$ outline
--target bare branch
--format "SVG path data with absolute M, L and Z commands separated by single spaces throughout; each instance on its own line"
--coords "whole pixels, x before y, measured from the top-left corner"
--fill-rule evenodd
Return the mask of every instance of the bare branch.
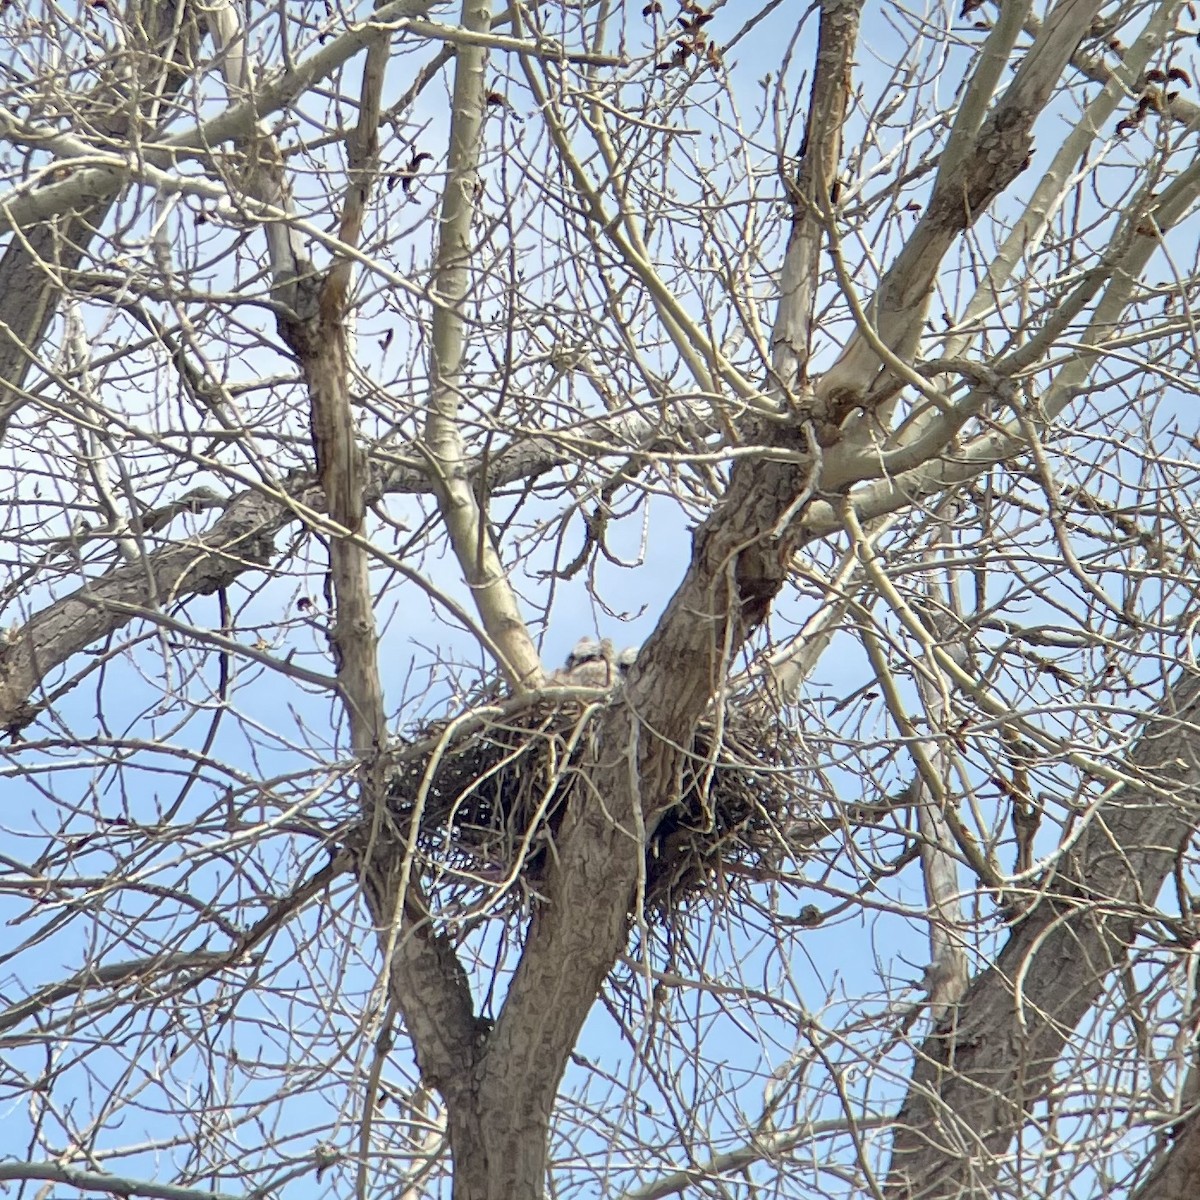
M 79 1169 L 55 1163 L 41 1162 L 0 1162 L 0 1181 L 42 1180 L 86 1191 L 125 1197 L 147 1197 L 151 1200 L 245 1200 L 244 1195 L 168 1184 L 150 1180 L 136 1179 Z
M 156 955 L 147 959 L 89 966 L 59 983 L 44 986 L 32 995 L 0 1012 L 0 1031 L 7 1031 L 62 1000 L 71 998 L 88 989 L 117 987 L 131 981 L 143 982 L 162 975 L 199 967 L 224 965 L 230 961 L 230 953 L 217 951 L 198 951 Z
M 972 981 L 955 1018 L 933 1033 L 920 1049 L 909 1094 L 898 1118 L 887 1195 L 898 1200 L 919 1196 L 926 1200 L 991 1191 L 992 1163 L 999 1162 L 1032 1103 L 1045 1095 L 1064 1044 L 1103 986 L 1106 974 L 1127 955 L 1146 914 L 1143 906 L 1156 894 L 1193 827 L 1192 811 L 1200 786 L 1200 676 L 1189 672 L 1169 687 L 1161 713 L 1149 715 L 1126 769 L 1180 799 L 1175 803 L 1139 796 L 1134 788 L 1115 789 L 1094 807 L 1073 854 L 1046 884 L 1033 908 L 1022 916 L 995 964 Z
M 1027 166 L 1032 145 L 1032 126 L 1050 95 L 1051 89 L 1101 5 L 1100 0 L 1060 0 L 1005 92 L 969 143 L 965 134 L 945 170 L 939 172 L 930 201 L 917 226 L 881 280 L 868 311 L 879 339 L 902 360 L 911 362 L 927 313 L 936 275 L 947 251 L 960 234 L 970 228 Z M 879 359 L 862 337 L 856 334 L 817 386 L 818 397 L 830 405 L 844 404 L 847 397 L 866 397 L 879 370 Z
M 515 688 L 535 688 L 543 681 L 543 671 L 476 496 L 466 478 L 462 437 L 457 425 L 466 382 L 463 370 L 465 326 L 460 308 L 470 295 L 471 221 L 475 209 L 480 139 L 487 108 L 486 50 L 480 45 L 461 46 L 456 57 L 450 156 L 441 209 L 439 242 L 433 289 L 440 302 L 432 317 L 430 361 L 431 389 L 425 431 L 432 484 L 457 557 L 485 627 L 503 654 L 501 669 Z M 486 34 L 492 18 L 487 0 L 464 0 L 461 25 L 470 32 Z
M 11 629 L 0 655 L 0 726 L 15 733 L 35 717 L 39 705 L 29 701 L 48 674 L 73 656 L 131 620 L 132 616 L 186 596 L 209 595 L 230 584 L 246 571 L 267 567 L 275 553 L 274 537 L 294 516 L 276 499 L 252 490 L 233 500 L 209 533 L 192 540 L 183 539 L 141 561 L 118 567 L 37 613 L 22 625 Z

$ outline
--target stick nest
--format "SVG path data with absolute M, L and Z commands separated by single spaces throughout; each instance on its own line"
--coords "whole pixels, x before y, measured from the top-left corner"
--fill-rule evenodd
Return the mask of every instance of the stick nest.
M 416 843 L 424 870 L 438 886 L 467 894 L 485 888 L 494 895 L 497 884 L 510 884 L 507 894 L 523 905 L 535 899 L 554 850 L 555 837 L 570 804 L 602 801 L 591 792 L 583 773 L 603 707 L 571 704 L 534 707 L 511 717 L 492 720 L 464 736 L 454 737 L 447 722 L 427 724 L 412 731 L 419 740 L 397 765 L 391 784 L 391 810 L 407 835 L 414 811 L 420 811 Z M 682 774 L 678 798 L 656 828 L 646 855 L 645 915 L 665 923 L 692 899 L 715 893 L 728 897 L 738 886 L 773 875 L 770 865 L 785 856 L 787 830 L 813 809 L 799 780 L 803 772 L 798 733 L 764 705 L 728 707 L 722 721 L 706 720 L 697 728 Z

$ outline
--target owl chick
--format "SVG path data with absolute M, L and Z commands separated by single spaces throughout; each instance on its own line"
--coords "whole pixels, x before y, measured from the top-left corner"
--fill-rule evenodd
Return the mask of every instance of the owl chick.
M 578 642 L 568 656 L 564 667 L 552 673 L 549 682 L 561 686 L 608 687 L 616 680 L 616 658 L 613 644 L 610 639 L 597 640 L 585 637 Z
M 565 665 L 551 674 L 547 683 L 553 686 L 609 687 L 623 680 L 637 659 L 638 651 L 636 647 L 629 647 L 616 654 L 613 642 L 606 638 L 601 640 L 585 637 L 578 642 L 568 656 Z

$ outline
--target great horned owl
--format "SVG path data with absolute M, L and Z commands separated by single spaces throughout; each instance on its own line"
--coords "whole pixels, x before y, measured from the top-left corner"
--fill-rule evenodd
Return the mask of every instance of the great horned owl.
M 564 667 L 553 672 L 547 681 L 553 686 L 610 687 L 625 676 L 637 657 L 637 648 L 628 648 L 616 653 L 611 639 L 596 640 L 586 637 L 578 642 L 568 656 Z

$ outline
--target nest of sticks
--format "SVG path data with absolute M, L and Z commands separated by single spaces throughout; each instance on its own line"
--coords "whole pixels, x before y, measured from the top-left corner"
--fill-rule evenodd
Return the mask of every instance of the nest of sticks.
M 571 804 L 589 802 L 588 784 L 582 777 L 603 705 L 543 704 L 506 716 L 469 721 L 461 734 L 445 721 L 414 728 L 410 748 L 399 756 L 391 782 L 391 811 L 406 837 L 418 813 L 417 846 L 427 877 L 469 902 L 467 894 L 506 883 L 515 904 L 536 900 L 565 813 Z M 677 799 L 657 828 L 646 855 L 645 914 L 665 921 L 699 896 L 728 896 L 751 882 L 773 876 L 772 868 L 796 844 L 787 831 L 813 824 L 799 737 L 793 726 L 764 704 L 728 706 L 721 720 L 705 719 L 696 730 Z

